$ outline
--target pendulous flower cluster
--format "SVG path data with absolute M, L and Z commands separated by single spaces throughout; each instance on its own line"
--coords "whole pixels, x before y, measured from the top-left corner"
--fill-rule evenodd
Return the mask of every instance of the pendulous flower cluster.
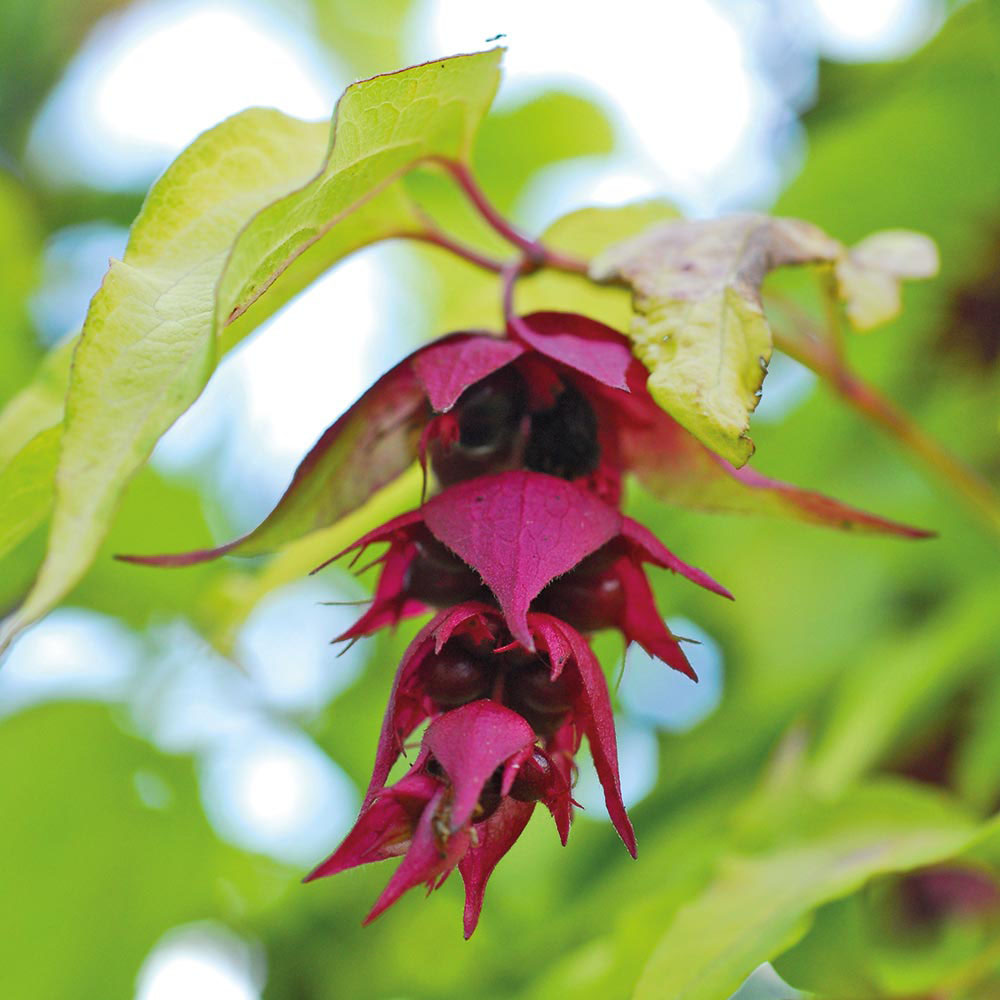
M 407 362 L 426 399 L 417 448 L 440 490 L 420 506 L 367 533 L 346 550 L 359 556 L 374 543 L 387 543 L 372 607 L 339 639 L 353 639 L 432 608 L 437 611 L 403 655 L 391 692 L 370 783 L 357 824 L 337 851 L 308 877 L 315 878 L 402 853 L 404 859 L 368 917 L 372 920 L 409 888 L 422 883 L 434 887 L 457 866 L 466 886 L 465 933 L 471 934 L 478 920 L 487 878 L 523 830 L 537 802 L 549 809 L 564 845 L 570 829 L 576 756 L 586 736 L 612 821 L 630 854 L 635 855 L 635 836 L 621 796 L 613 715 L 607 681 L 585 635 L 596 629 L 613 628 L 693 679 L 693 670 L 656 608 L 643 564 L 668 568 L 719 594 L 730 595 L 707 575 L 676 558 L 652 533 L 620 512 L 627 428 L 641 426 L 642 395 L 631 391 L 642 375 L 622 335 L 582 316 L 548 313 L 521 318 L 504 339 L 480 332 L 450 335 L 415 353 Z M 408 737 L 427 721 L 420 753 L 403 779 L 385 786 Z
M 732 596 L 708 575 L 678 559 L 650 530 L 621 513 L 623 476 L 631 472 L 656 496 L 702 508 L 778 511 L 837 527 L 909 535 L 918 533 L 820 496 L 729 465 L 703 447 L 655 404 L 646 387 L 647 373 L 619 332 L 579 314 L 545 312 L 511 317 L 504 337 L 480 331 L 450 334 L 416 351 L 379 380 L 316 442 L 272 516 L 295 516 L 296 504 L 323 483 L 328 508 L 345 513 L 418 458 L 434 488 L 420 506 L 369 532 L 327 562 L 381 543 L 380 572 L 371 606 L 339 639 L 354 640 L 409 617 L 434 612 L 404 654 L 392 684 L 371 778 L 357 822 L 339 848 L 307 877 L 308 881 L 395 856 L 403 859 L 365 921 L 372 920 L 417 884 L 436 888 L 457 866 L 466 887 L 465 935 L 476 929 L 489 876 L 520 835 L 539 802 L 551 813 L 563 845 L 571 826 L 576 759 L 585 736 L 612 823 L 633 857 L 636 839 L 622 799 L 613 713 L 607 681 L 586 637 L 596 630 L 613 628 L 670 667 L 697 680 L 683 650 L 656 607 L 644 566 L 666 568 L 719 595 Z M 137 561 L 178 566 L 239 550 L 269 527 L 270 518 L 256 533 L 221 548 Z M 415 762 L 398 782 L 386 785 L 408 739 L 427 723 Z

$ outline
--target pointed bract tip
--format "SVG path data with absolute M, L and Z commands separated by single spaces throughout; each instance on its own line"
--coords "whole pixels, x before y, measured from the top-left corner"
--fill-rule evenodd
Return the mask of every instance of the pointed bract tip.
M 481 899 L 479 907 L 471 908 L 467 905 L 463 916 L 463 934 L 464 940 L 468 941 L 476 930 L 481 914 Z

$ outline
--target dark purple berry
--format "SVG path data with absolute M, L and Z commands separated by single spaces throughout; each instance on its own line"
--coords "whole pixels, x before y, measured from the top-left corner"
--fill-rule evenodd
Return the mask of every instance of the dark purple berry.
M 487 695 L 491 686 L 494 671 L 489 661 L 475 658 L 463 650 L 446 647 L 440 654 L 433 654 L 420 666 L 425 690 L 434 702 L 443 707 L 456 707 Z

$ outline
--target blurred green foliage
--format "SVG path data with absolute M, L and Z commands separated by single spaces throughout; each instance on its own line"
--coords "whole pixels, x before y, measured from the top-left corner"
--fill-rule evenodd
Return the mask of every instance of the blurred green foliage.
M 358 923 L 387 877 L 380 867 L 300 888 L 299 872 L 222 844 L 205 821 L 190 757 L 163 753 L 119 710 L 77 703 L 22 710 L 1 721 L 0 984 L 17 999 L 128 997 L 140 963 L 162 933 L 179 923 L 213 918 L 260 942 L 267 957 L 269 1000 L 357 997 L 592 997 L 659 996 L 722 997 L 768 958 L 791 985 L 836 997 L 927 996 L 988 1000 L 1000 991 L 1000 908 L 967 913 L 942 903 L 917 926 L 906 921 L 907 870 L 940 863 L 1000 881 L 1000 840 L 989 818 L 1000 802 L 1000 708 L 997 544 L 942 485 L 928 481 L 896 446 L 820 387 L 786 421 L 753 425 L 758 469 L 940 533 L 925 543 L 839 535 L 802 524 L 671 511 L 634 490 L 631 509 L 679 553 L 721 578 L 738 599 L 730 606 L 662 574 L 655 582 L 662 608 L 697 621 L 724 646 L 727 684 L 720 710 L 689 733 L 660 733 L 660 779 L 634 812 L 640 860 L 630 862 L 608 826 L 579 818 L 565 851 L 543 819 L 536 819 L 490 883 L 482 924 L 470 943 L 461 941 L 458 879 L 424 901 L 413 893 L 366 930 Z M 997 274 L 1000 221 L 1000 21 L 992 4 L 979 0 L 957 10 L 927 47 L 896 64 L 822 67 L 819 103 L 806 117 L 809 154 L 775 210 L 811 220 L 849 243 L 876 229 L 903 226 L 930 233 L 942 251 L 941 279 L 906 290 L 904 315 L 884 329 L 849 343 L 851 362 L 939 438 L 995 481 L 1000 470 L 998 429 L 1000 294 L 984 275 Z M 221 564 L 162 572 L 111 562 L 112 552 L 183 549 L 208 537 L 217 512 L 195 484 L 146 469 L 130 485 L 108 541 L 68 602 L 115 616 L 137 629 L 182 615 L 231 656 L 233 632 L 261 598 L 337 548 L 339 539 L 413 500 L 412 480 L 346 525 L 295 544 L 269 565 Z M 48 192 L 20 160 L 29 122 L 92 22 L 113 4 L 15 4 L 6 14 L 0 61 L 0 123 L 6 166 L 0 177 L 0 402 L 29 383 L 42 360 L 27 306 L 47 233 L 81 218 L 132 219 L 134 196 Z M 566 159 L 608 153 L 616 133 L 604 110 L 573 94 L 541 93 L 486 118 L 474 159 L 488 195 L 516 216 L 523 191 L 539 171 Z M 366 782 L 390 677 L 412 627 L 373 642 L 368 670 L 334 700 L 298 721 L 359 785 Z M 409 255 L 405 288 L 413 291 L 413 340 L 464 324 L 496 322 L 495 283 L 431 247 Z M 362 76 L 398 66 L 407 3 L 317 3 L 317 28 L 337 59 Z M 45 499 L 5 491 L 1 502 L 24 509 L 24 528 L 2 560 L 0 605 L 15 606 L 40 561 L 45 532 L 31 520 Z M 612 318 L 626 308 L 621 296 L 558 274 L 524 282 L 523 304 L 579 308 Z M 50 425 L 68 354 L 46 367 L 26 407 L 0 413 L 0 427 L 26 442 Z M 477 226 L 431 174 L 409 180 L 449 226 Z M 134 780 L 150 772 L 171 792 L 162 808 L 143 804 Z

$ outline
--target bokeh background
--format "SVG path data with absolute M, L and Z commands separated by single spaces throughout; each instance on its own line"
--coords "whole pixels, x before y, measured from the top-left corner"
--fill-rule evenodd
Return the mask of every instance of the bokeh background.
M 388 874 L 377 868 L 302 887 L 298 878 L 335 846 L 355 818 L 393 669 L 413 629 L 359 643 L 340 657 L 329 641 L 358 611 L 321 602 L 362 599 L 369 584 L 335 569 L 308 580 L 295 558 L 158 571 L 112 563 L 112 552 L 182 549 L 239 535 L 269 511 L 305 450 L 366 385 L 420 342 L 467 319 L 453 265 L 434 250 L 387 244 L 357 253 L 288 306 L 224 361 L 200 401 L 168 433 L 129 491 L 103 555 L 67 602 L 17 642 L 0 671 L 0 995 L 21 1000 L 336 998 L 627 996 L 663 929 L 743 835 L 741 809 L 792 732 L 832 788 L 884 769 L 946 787 L 984 815 L 1000 794 L 997 540 L 946 489 L 794 362 L 775 358 L 754 423 L 756 468 L 941 533 L 929 543 L 853 537 L 777 520 L 684 514 L 635 495 L 632 505 L 676 551 L 728 584 L 737 603 L 717 602 L 665 574 L 657 589 L 674 631 L 696 639 L 697 688 L 631 652 L 618 689 L 622 773 L 640 844 L 640 861 L 630 862 L 605 818 L 593 775 L 583 771 L 577 796 L 583 805 L 567 850 L 538 818 L 494 877 L 478 933 L 462 942 L 458 877 L 426 901 L 414 892 L 366 931 L 358 925 Z M 351 80 L 499 41 L 509 47 L 501 96 L 481 132 L 475 166 L 490 197 L 530 232 L 575 207 L 662 194 L 696 217 L 748 207 L 804 216 L 849 243 L 880 227 L 926 230 L 942 249 L 941 278 L 907 291 L 903 318 L 849 345 L 855 367 L 994 483 L 1000 475 L 998 420 L 1000 337 L 1000 13 L 988 0 L 795 0 L 574 3 L 401 0 L 262 2 L 4 0 L 0 49 L 0 404 L 32 377 L 45 351 L 78 328 L 110 257 L 119 257 L 148 184 L 199 131 L 251 104 L 321 120 Z M 752 976 L 739 998 L 794 996 L 777 978 L 814 990 L 844 974 L 884 985 L 913 949 L 948 952 L 958 924 L 946 914 L 932 943 L 893 923 L 884 883 L 824 909 L 799 948 Z M 46 536 L 42 527 L 2 560 L 0 608 L 16 605 L 39 563 Z M 609 677 L 620 675 L 621 644 L 599 640 Z M 987 934 L 994 916 L 984 910 L 959 935 Z

